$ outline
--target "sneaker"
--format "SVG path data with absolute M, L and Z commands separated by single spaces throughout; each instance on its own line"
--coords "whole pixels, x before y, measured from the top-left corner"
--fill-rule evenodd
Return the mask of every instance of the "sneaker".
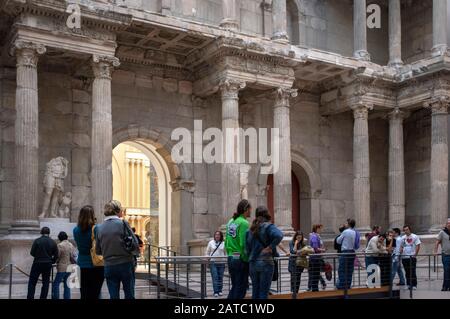
M 402 289 L 405 290 L 409 290 L 409 287 L 405 285 L 404 285 Z
M 214 296 L 214 297 L 218 298 L 216 297 L 219 297 L 219 294 L 215 293 Z
M 327 287 L 326 283 L 323 283 L 322 285 L 322 289 L 325 290 L 326 290 L 326 286 Z
M 413 290 L 417 290 L 417 286 L 416 288 L 414 285 Z
M 219 296 L 223 296 L 223 293 L 221 292 L 218 293 Z

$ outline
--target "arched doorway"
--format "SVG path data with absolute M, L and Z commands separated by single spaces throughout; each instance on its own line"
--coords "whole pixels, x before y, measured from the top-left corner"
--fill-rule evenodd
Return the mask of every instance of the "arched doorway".
M 291 174 L 292 192 L 292 227 L 296 230 L 300 229 L 301 224 L 300 219 L 301 214 L 300 211 L 300 186 L 299 181 L 294 171 L 293 170 Z M 267 201 L 269 210 L 272 215 L 274 223 L 276 223 L 277 217 L 274 210 L 273 184 L 274 182 L 272 173 L 267 177 Z

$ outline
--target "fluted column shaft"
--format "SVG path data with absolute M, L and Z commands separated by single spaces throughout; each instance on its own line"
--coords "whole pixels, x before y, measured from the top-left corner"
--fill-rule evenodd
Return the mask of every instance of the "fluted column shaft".
M 370 167 L 369 144 L 368 115 L 370 108 L 372 107 L 364 105 L 358 105 L 353 107 L 354 119 L 353 144 L 353 160 L 354 182 L 354 212 L 357 228 L 363 231 L 369 230 L 371 222 L 370 205 Z
M 405 225 L 405 187 L 404 156 L 403 123 L 404 119 L 408 114 L 397 109 L 388 114 L 389 122 L 389 146 L 388 181 L 389 220 L 389 226 L 391 229 L 396 227 L 401 228 Z
M 91 147 L 91 178 L 93 205 L 98 219 L 103 219 L 103 208 L 106 203 L 112 199 L 112 125 L 111 102 L 111 75 L 113 67 L 119 66 L 118 58 L 110 57 L 93 56 L 93 61 L 92 65 L 95 76 L 92 87 L 92 124 Z
M 433 42 L 432 55 L 440 55 L 444 53 L 447 49 L 447 0 L 433 0 Z
M 272 29 L 273 27 L 272 38 L 274 40 L 288 40 L 287 29 L 287 17 L 286 0 L 272 0 Z
M 430 165 L 431 185 L 431 203 L 430 232 L 439 232 L 445 224 L 449 215 L 448 212 L 448 108 L 450 101 L 448 97 L 434 99 L 429 105 L 432 112 L 432 119 L 431 128 L 432 132 L 431 141 L 431 161 Z
M 232 30 L 236 30 L 240 27 L 239 26 L 238 20 L 236 16 L 237 10 L 237 5 L 236 0 L 222 0 L 222 6 L 223 18 L 220 24 L 221 27 Z
M 292 175 L 291 150 L 290 121 L 290 105 L 289 98 L 297 96 L 297 90 L 280 88 L 275 91 L 274 118 L 274 128 L 279 129 L 279 166 L 278 170 L 274 172 L 274 183 L 273 187 L 275 222 L 285 234 L 292 231 L 292 190 L 291 173 Z
M 222 185 L 222 208 L 223 218 L 222 222 L 226 223 L 231 214 L 235 212 L 238 203 L 240 199 L 240 166 L 238 162 L 239 142 L 239 138 L 230 138 L 231 129 L 239 129 L 239 98 L 238 96 L 239 90 L 245 88 L 245 83 L 231 80 L 225 80 L 220 85 L 222 104 L 222 122 L 223 142 L 222 165 L 221 171 Z
M 400 0 L 389 0 L 389 58 L 389 66 L 397 67 L 403 65 L 401 54 L 402 56 L 401 47 L 401 9 Z
M 40 184 L 38 180 L 38 169 L 39 129 L 38 86 L 37 71 L 38 55 L 46 52 L 45 46 L 27 42 L 17 41 L 14 45 L 13 49 L 16 57 L 16 102 L 15 137 L 15 166 L 16 164 L 15 177 L 16 187 L 15 194 L 14 219 L 10 231 L 17 232 L 35 231 L 39 229 L 38 214 L 38 197 Z
M 354 0 L 353 5 L 353 17 L 354 39 L 354 57 L 363 60 L 370 60 L 370 56 L 367 50 L 367 25 L 366 0 Z

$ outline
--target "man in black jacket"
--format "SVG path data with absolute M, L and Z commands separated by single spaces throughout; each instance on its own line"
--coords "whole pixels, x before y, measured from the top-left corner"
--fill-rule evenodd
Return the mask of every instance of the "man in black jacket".
M 58 249 L 54 240 L 49 237 L 50 233 L 50 229 L 48 227 L 44 227 L 40 230 L 42 236 L 35 240 L 33 243 L 30 253 L 34 258 L 30 274 L 30 277 L 28 285 L 28 292 L 27 299 L 34 299 L 35 289 L 39 277 L 42 273 L 42 285 L 40 299 L 47 299 L 49 287 L 52 264 L 55 263 L 58 257 Z

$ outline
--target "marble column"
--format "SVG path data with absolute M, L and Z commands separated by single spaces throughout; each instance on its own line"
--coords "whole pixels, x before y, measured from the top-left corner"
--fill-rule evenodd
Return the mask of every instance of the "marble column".
M 297 90 L 291 89 L 280 88 L 275 91 L 274 118 L 274 128 L 279 129 L 279 168 L 273 173 L 274 179 L 273 191 L 274 201 L 274 213 L 276 217 L 276 223 L 287 236 L 293 231 L 292 224 L 292 187 L 291 176 L 292 172 L 291 153 L 290 118 L 290 109 L 289 98 L 297 96 Z
M 389 228 L 402 228 L 405 223 L 405 180 L 404 151 L 403 128 L 403 121 L 408 115 L 408 113 L 396 109 L 388 114 L 389 124 L 389 151 L 388 174 L 388 191 L 389 213 Z
M 445 224 L 449 215 L 448 212 L 448 109 L 450 102 L 450 97 L 439 97 L 432 100 L 427 106 L 431 108 L 432 115 L 431 126 L 432 135 L 431 140 L 430 182 L 431 186 L 430 192 L 431 198 L 431 208 L 430 227 L 429 232 L 434 233 L 439 232 Z
M 119 62 L 117 58 L 113 57 L 100 56 L 94 55 L 92 65 L 95 78 L 92 85 L 92 123 L 91 146 L 91 188 L 93 204 L 97 219 L 103 220 L 103 208 L 106 203 L 112 199 L 112 125 L 111 102 L 111 76 L 113 68 L 119 66 Z
M 237 5 L 236 0 L 222 0 L 222 4 L 223 18 L 219 25 L 222 27 L 231 30 L 237 30 L 239 29 L 239 25 L 238 20 L 236 16 L 237 10 Z
M 222 129 L 224 136 L 223 141 L 222 166 L 221 170 L 222 184 L 222 208 L 223 218 L 222 223 L 226 223 L 229 218 L 236 210 L 237 205 L 240 200 L 240 165 L 237 161 L 237 157 L 239 146 L 239 138 L 227 138 L 227 130 L 239 128 L 239 100 L 238 96 L 239 90 L 245 88 L 245 82 L 230 80 L 225 80 L 220 85 L 222 104 Z
M 389 61 L 388 65 L 392 67 L 398 67 L 403 65 L 402 59 L 401 44 L 401 7 L 400 0 L 389 0 Z
M 370 60 L 370 56 L 367 50 L 367 25 L 366 0 L 353 0 L 353 17 L 354 39 L 354 57 L 361 60 Z
M 445 53 L 447 49 L 447 0 L 433 0 L 433 42 L 432 55 L 434 56 L 441 55 Z
M 30 231 L 36 231 L 39 229 L 38 214 L 38 195 L 41 184 L 38 179 L 39 139 L 39 129 L 38 125 L 39 121 L 37 65 L 39 55 L 45 53 L 46 49 L 43 45 L 20 41 L 17 41 L 14 45 L 13 50 L 16 57 L 16 98 L 15 103 L 16 108 L 15 131 L 15 162 L 16 166 L 15 175 L 15 183 L 16 183 L 13 221 L 10 230 L 11 233 L 20 233 Z
M 272 30 L 273 28 L 272 37 L 273 40 L 281 40 L 288 41 L 287 28 L 287 17 L 286 0 L 272 0 Z
M 372 109 L 372 106 L 364 104 L 358 104 L 353 107 L 354 119 L 353 144 L 353 151 L 354 193 L 354 214 L 357 227 L 359 229 L 363 232 L 370 230 L 371 223 L 370 204 L 370 167 L 369 144 L 368 115 L 370 109 Z

